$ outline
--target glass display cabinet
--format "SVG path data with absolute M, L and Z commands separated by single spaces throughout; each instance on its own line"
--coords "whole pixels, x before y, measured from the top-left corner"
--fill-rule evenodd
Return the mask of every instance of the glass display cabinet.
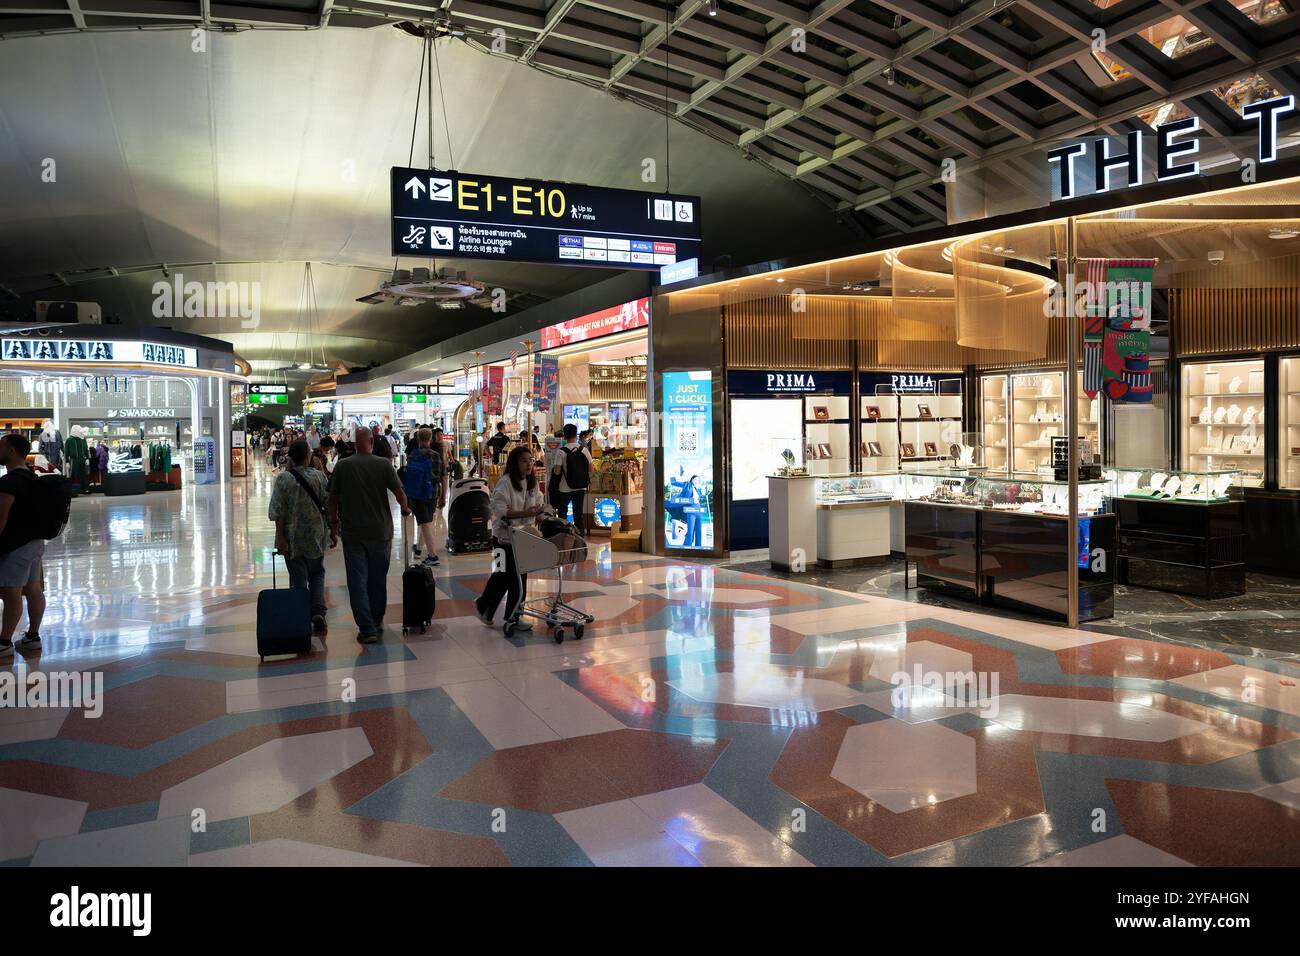
M 1279 454 L 1278 482 L 1280 487 L 1288 489 L 1300 489 L 1300 357 L 1286 357 L 1279 361 L 1279 401 L 1280 407 L 1278 444 Z
M 1228 597 L 1246 593 L 1244 500 L 1238 487 L 1241 476 L 1237 471 L 1194 472 L 1119 468 L 1106 472 L 1113 480 L 1113 506 L 1118 519 L 1117 574 L 1120 583 L 1136 583 L 1143 587 L 1210 597 Z
M 847 504 L 863 502 L 891 501 L 896 499 L 900 492 L 901 475 L 844 474 L 819 477 L 814 482 L 814 493 L 816 504 Z
M 981 603 L 1003 605 L 1057 619 L 1068 618 L 1070 561 L 1078 562 L 1078 619 L 1085 621 L 1111 616 L 1113 608 L 1115 518 L 1109 507 L 1111 481 L 1079 481 L 1077 551 L 1071 556 L 1069 540 L 1069 484 L 1035 474 L 996 474 L 953 469 L 904 474 L 905 555 L 908 584 L 914 567 L 917 586 L 952 591 Z
M 817 539 L 816 545 L 817 565 L 830 568 L 882 562 L 893 549 L 893 507 L 901 489 L 902 475 L 843 474 L 818 477 L 814 481 Z
M 1063 371 L 1036 371 L 1023 373 L 986 375 L 981 378 L 981 423 L 985 463 L 989 471 L 1028 473 L 1051 470 L 1051 438 L 1064 434 L 1066 401 Z M 1076 412 L 1079 436 L 1090 440 L 1095 451 L 1101 450 L 1101 397 L 1090 399 L 1082 390 L 1082 372 L 1079 372 Z
M 1264 426 L 1266 415 L 1264 364 L 1262 360 L 1184 363 L 1182 367 L 1181 459 L 1183 468 L 1192 471 L 1237 471 L 1236 485 L 1258 487 L 1263 483 L 1265 456 Z
M 1123 498 L 1190 503 L 1205 503 L 1229 500 L 1232 488 L 1240 483 L 1240 471 L 1231 470 L 1200 472 L 1151 469 L 1117 468 L 1106 471 L 1106 477 L 1114 482 L 1114 496 Z
M 906 500 L 1057 517 L 1068 516 L 1068 483 L 1055 481 L 1036 474 L 1003 475 L 949 469 L 905 474 L 906 482 L 904 496 Z M 1105 512 L 1111 484 L 1104 480 L 1078 482 L 1078 512 L 1081 517 Z
M 899 467 L 899 446 L 898 397 L 891 394 L 863 394 L 860 398 L 860 454 L 863 472 L 874 473 L 897 472 Z

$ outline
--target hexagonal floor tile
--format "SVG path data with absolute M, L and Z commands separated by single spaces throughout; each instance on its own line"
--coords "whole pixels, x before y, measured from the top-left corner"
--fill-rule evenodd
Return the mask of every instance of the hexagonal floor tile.
M 866 695 L 838 682 L 782 672 L 767 668 L 743 668 L 735 671 L 684 675 L 669 681 L 669 686 L 702 703 L 721 703 L 809 712 L 833 710 L 865 703 Z
M 1153 742 L 1163 742 L 1209 730 L 1208 724 L 1136 703 L 1009 694 L 997 697 L 981 716 L 1014 730 Z
M 975 741 L 971 737 L 935 723 L 909 724 L 893 718 L 854 726 L 846 732 L 830 775 L 895 813 L 902 813 L 977 792 Z

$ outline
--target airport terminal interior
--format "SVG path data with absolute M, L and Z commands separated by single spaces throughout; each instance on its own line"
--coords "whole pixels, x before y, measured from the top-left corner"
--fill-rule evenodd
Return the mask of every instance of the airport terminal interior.
M 0 0 L 0 865 L 7 867 L 1253 867 L 1300 865 L 1300 35 L 1294 0 L 233 0 Z

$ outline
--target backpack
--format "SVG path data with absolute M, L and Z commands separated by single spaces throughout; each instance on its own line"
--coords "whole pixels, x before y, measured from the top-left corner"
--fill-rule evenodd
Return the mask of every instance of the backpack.
M 60 536 L 70 517 L 70 505 L 74 495 L 75 483 L 60 474 L 35 477 L 32 489 L 30 514 L 33 539 L 52 540 Z
M 409 498 L 415 500 L 431 500 L 434 496 L 432 455 L 428 453 L 418 453 L 407 460 L 403 482 L 403 489 Z
M 563 477 L 569 488 L 575 491 L 587 489 L 589 482 L 589 463 L 583 448 L 579 447 L 567 451 L 562 469 Z

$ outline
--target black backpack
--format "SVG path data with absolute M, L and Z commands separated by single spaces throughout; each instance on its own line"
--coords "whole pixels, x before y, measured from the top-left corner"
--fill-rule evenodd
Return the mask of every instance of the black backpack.
M 53 474 L 42 476 L 35 476 L 32 488 L 30 519 L 32 523 L 31 528 L 36 538 L 51 540 L 60 536 L 70 517 L 70 505 L 76 489 L 75 483 L 62 475 Z
M 567 451 L 563 468 L 564 479 L 571 490 L 585 490 L 589 483 L 589 461 L 581 446 Z

